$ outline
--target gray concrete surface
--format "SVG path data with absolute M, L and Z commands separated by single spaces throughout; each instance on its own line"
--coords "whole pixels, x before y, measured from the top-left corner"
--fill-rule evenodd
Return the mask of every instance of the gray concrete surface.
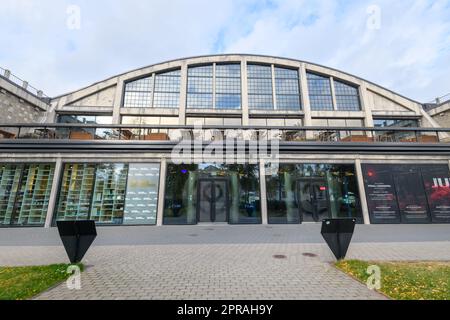
M 334 258 L 320 236 L 320 226 L 311 224 L 298 226 L 209 226 L 157 227 L 135 227 L 99 228 L 99 237 L 84 259 L 87 269 L 81 276 L 82 290 L 69 290 L 65 283 L 40 295 L 36 299 L 93 299 L 182 299 L 265 299 L 269 300 L 294 299 L 384 299 L 384 297 L 332 267 Z M 420 226 L 399 225 L 395 226 L 358 226 L 354 241 L 350 247 L 347 258 L 351 259 L 403 261 L 428 260 L 450 260 L 449 225 Z M 8 266 L 39 265 L 68 262 L 55 229 L 40 229 L 0 229 L 0 265 Z M 286 256 L 277 260 L 276 255 Z
M 320 234 L 321 224 L 304 224 L 302 225 L 209 225 L 187 226 L 164 226 L 160 227 L 152 226 L 137 227 L 133 226 L 127 227 L 122 226 L 114 227 L 97 227 L 98 237 L 95 244 L 99 246 L 121 245 L 185 244 L 246 244 L 269 243 L 324 243 Z M 435 224 L 433 225 L 357 225 L 354 236 L 353 241 L 365 243 L 376 242 L 415 242 L 450 241 L 450 224 Z M 0 229 L 0 246 L 60 246 L 60 240 L 56 228 L 47 229 L 41 228 L 15 228 L 11 229 Z

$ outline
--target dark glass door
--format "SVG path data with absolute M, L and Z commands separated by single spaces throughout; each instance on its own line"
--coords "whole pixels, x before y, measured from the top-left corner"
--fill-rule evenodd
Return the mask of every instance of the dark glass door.
M 329 211 L 328 188 L 326 180 L 322 179 L 303 179 L 298 181 L 297 186 L 297 190 L 300 212 L 303 222 L 318 222 L 325 218 L 329 218 Z
M 203 179 L 199 180 L 197 213 L 198 222 L 228 222 L 228 184 L 226 179 Z

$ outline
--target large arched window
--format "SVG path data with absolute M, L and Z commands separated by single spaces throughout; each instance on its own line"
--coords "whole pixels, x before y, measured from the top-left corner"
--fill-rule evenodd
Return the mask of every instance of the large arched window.
M 159 73 L 140 79 L 129 82 L 125 84 L 125 92 L 124 96 L 123 107 L 128 108 L 179 108 L 181 75 L 180 70 L 174 70 L 172 71 Z

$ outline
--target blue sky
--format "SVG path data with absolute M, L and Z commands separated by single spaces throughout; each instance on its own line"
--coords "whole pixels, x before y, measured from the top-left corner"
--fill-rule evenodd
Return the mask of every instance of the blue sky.
M 412 98 L 424 102 L 450 92 L 450 0 L 406 0 L 402 1 L 380 0 L 360 1 L 246 0 L 95 0 L 0 0 L 0 38 L 2 42 L 0 49 L 0 66 L 9 69 L 49 95 L 58 95 L 129 70 L 164 61 L 188 56 L 221 53 L 251 53 L 281 56 L 313 62 L 343 70 L 379 84 Z M 78 15 L 67 9 L 74 5 L 79 9 L 79 28 L 70 28 Z M 370 10 L 375 5 L 379 15 Z

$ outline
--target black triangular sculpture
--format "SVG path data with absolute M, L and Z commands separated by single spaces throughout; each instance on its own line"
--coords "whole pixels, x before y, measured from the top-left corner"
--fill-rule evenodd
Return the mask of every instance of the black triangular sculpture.
M 326 242 L 336 258 L 338 260 L 344 259 L 346 255 L 355 229 L 356 219 L 350 219 L 327 219 L 323 220 L 321 233 Z
M 72 264 L 80 263 L 88 250 L 95 239 L 97 235 L 96 229 L 94 221 L 57 221 L 57 225 L 59 233 L 69 259 Z

